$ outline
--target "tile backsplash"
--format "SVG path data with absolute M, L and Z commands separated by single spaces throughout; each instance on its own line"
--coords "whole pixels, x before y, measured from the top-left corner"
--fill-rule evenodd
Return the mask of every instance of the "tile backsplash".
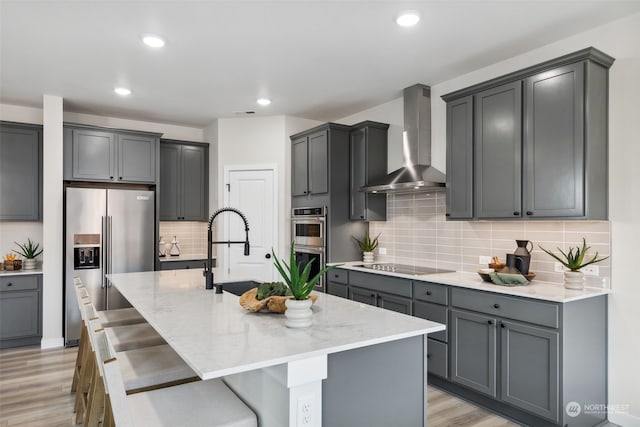
M 445 192 L 432 193 L 392 194 L 387 195 L 387 222 L 370 222 L 370 235 L 375 236 L 380 234 L 379 247 L 388 250 L 386 255 L 375 254 L 377 261 L 443 268 L 460 271 L 474 272 L 485 265 L 479 265 L 479 256 L 498 256 L 503 263 L 507 253 L 513 253 L 516 247 L 515 239 L 531 240 L 534 246 L 530 270 L 536 273 L 536 279 L 563 284 L 563 274 L 554 271 L 554 259 L 539 249 L 538 244 L 558 254 L 558 247 L 565 250 L 572 246 L 581 245 L 583 236 L 591 248 L 586 256 L 592 256 L 597 251 L 601 257 L 610 255 L 610 223 L 606 221 L 445 221 Z M 610 263 L 608 259 L 594 265 L 599 267 L 599 277 L 585 276 L 587 286 L 600 286 L 609 287 Z
M 207 232 L 208 222 L 186 221 L 161 221 L 159 227 L 159 234 L 166 243 L 171 243 L 173 236 L 176 236 L 180 250 L 182 255 L 206 254 Z

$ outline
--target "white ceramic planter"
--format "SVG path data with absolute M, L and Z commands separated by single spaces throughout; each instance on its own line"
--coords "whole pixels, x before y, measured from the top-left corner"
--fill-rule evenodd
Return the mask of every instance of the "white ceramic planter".
M 366 263 L 373 263 L 374 261 L 374 252 L 363 252 L 363 262 Z
M 565 281 L 564 284 L 565 288 L 570 289 L 574 289 L 579 290 L 584 288 L 584 274 L 580 271 L 565 271 L 564 274 Z
M 37 267 L 37 260 L 35 259 L 24 259 L 23 262 L 23 269 L 26 270 L 35 270 Z
M 311 309 L 312 303 L 312 299 L 299 300 L 289 299 L 284 302 L 286 307 L 285 314 L 285 325 L 290 328 L 305 328 L 311 326 L 313 313 Z

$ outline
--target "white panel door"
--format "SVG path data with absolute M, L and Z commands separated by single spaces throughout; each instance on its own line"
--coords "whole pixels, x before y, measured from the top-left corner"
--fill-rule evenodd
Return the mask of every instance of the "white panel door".
M 233 272 L 240 272 L 248 277 L 269 281 L 273 280 L 274 275 L 273 260 L 271 256 L 272 248 L 277 248 L 277 207 L 275 198 L 274 179 L 274 170 L 230 170 L 228 177 L 228 206 L 236 208 L 246 215 L 249 225 L 250 256 L 243 256 L 243 245 L 232 245 L 225 249 L 228 268 Z M 236 215 L 225 215 L 225 240 L 237 241 L 245 239 L 244 226 L 241 219 Z

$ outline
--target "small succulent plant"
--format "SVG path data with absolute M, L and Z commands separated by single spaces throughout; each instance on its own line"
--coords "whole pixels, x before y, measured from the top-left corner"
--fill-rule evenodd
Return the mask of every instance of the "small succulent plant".
M 364 235 L 363 239 L 359 239 L 354 237 L 354 239 L 358 244 L 358 245 L 363 252 L 373 252 L 377 247 L 379 242 L 378 241 L 380 234 L 373 239 L 371 239 L 368 232 Z
M 586 241 L 583 237 L 583 243 L 582 247 L 571 247 L 568 252 L 565 252 L 559 248 L 557 248 L 563 256 L 561 257 L 555 254 L 539 245 L 540 249 L 547 253 L 571 271 L 577 271 L 586 266 L 609 258 L 608 256 L 603 258 L 598 259 L 598 252 L 589 260 L 585 261 L 586 252 L 591 248 L 586 243 Z
M 38 243 L 32 242 L 28 237 L 28 242 L 23 244 L 18 243 L 14 242 L 19 248 L 18 250 L 13 250 L 13 252 L 22 256 L 27 259 L 34 259 L 41 254 L 43 250 Z

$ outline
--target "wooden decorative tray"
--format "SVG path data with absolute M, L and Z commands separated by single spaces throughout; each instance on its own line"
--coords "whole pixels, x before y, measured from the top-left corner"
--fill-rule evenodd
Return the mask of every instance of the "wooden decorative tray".
M 285 301 L 293 297 L 289 296 L 271 296 L 259 301 L 256 297 L 257 295 L 257 288 L 250 289 L 241 295 L 239 301 L 241 306 L 251 312 L 269 312 L 282 314 L 286 311 Z M 314 304 L 318 295 L 311 294 L 310 298 Z

